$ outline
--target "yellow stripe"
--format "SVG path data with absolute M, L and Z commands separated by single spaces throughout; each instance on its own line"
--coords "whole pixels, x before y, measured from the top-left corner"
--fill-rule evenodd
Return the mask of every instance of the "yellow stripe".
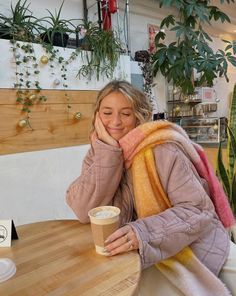
M 170 138 L 171 131 L 167 129 L 162 132 L 158 131 L 159 140 L 158 143 L 154 140 L 156 137 L 155 132 L 145 138 L 139 146 L 139 151 L 134 157 L 131 168 L 133 179 L 135 202 L 138 217 L 141 218 L 157 214 L 171 207 L 171 204 L 163 188 L 158 175 L 152 148 L 158 144 L 166 143 L 166 139 Z M 194 255 L 191 249 L 187 247 L 174 256 L 168 259 L 162 261 L 155 266 L 165 274 L 178 274 L 178 266 L 181 265 L 186 266 L 193 259 Z M 148 134 L 155 126 L 149 124 L 149 130 L 145 130 Z M 168 127 L 169 125 L 164 122 L 162 126 Z

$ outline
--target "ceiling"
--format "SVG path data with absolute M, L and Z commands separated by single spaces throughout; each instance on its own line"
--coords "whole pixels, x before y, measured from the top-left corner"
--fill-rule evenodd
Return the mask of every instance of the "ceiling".
M 236 40 L 236 3 L 232 3 L 228 4 L 226 0 L 224 0 L 224 4 L 221 4 L 221 0 L 211 0 L 211 5 L 217 6 L 222 11 L 230 17 L 231 23 L 226 23 L 228 22 L 223 23 L 220 21 L 215 22 L 211 20 L 211 26 L 205 26 L 205 28 L 210 35 L 222 39 L 232 40 Z M 176 9 L 172 7 L 167 7 L 163 6 L 160 10 L 158 0 L 151 0 L 147 1 L 139 0 L 130 1 L 130 11 L 135 14 L 149 17 L 161 19 L 166 16 L 170 14 L 178 15 L 178 13 Z M 126 0 L 123 0 L 118 3 L 124 10 L 125 6 Z M 233 0 L 228 0 L 231 1 Z

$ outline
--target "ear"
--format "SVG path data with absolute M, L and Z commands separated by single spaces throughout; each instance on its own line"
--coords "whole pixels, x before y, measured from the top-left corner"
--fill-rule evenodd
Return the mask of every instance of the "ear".
M 141 124 L 139 119 L 137 118 L 136 117 L 136 122 L 135 127 L 139 126 Z

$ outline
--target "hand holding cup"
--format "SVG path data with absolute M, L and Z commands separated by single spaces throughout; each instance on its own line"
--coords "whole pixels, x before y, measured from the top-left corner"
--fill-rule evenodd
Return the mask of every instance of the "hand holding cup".
M 116 207 L 112 206 L 102 206 L 95 208 L 91 209 L 88 213 L 90 220 L 91 224 L 91 228 L 94 242 L 96 251 L 98 254 L 105 255 L 109 255 L 105 248 L 105 242 L 108 237 L 116 230 L 118 229 L 119 225 L 119 221 L 120 209 Z

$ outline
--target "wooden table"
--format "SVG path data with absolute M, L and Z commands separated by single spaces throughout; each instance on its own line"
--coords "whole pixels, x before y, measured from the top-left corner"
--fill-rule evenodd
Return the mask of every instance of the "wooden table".
M 107 257 L 96 254 L 90 229 L 90 224 L 84 225 L 75 220 L 58 220 L 56 221 L 48 221 L 30 224 L 17 227 L 17 231 L 19 239 L 12 242 L 12 247 L 6 248 L 0 248 L 0 258 L 11 258 L 15 263 L 17 267 L 16 274 L 10 279 L 0 284 L 0 295 L 9 296 L 7 295 L 21 296 L 30 295 L 35 296 L 39 295 L 56 296 L 61 295 L 76 296 L 85 295 L 92 296 L 101 295 L 105 296 L 126 295 L 133 295 L 136 293 L 141 269 L 139 256 L 136 251 L 126 253 L 111 257 Z

